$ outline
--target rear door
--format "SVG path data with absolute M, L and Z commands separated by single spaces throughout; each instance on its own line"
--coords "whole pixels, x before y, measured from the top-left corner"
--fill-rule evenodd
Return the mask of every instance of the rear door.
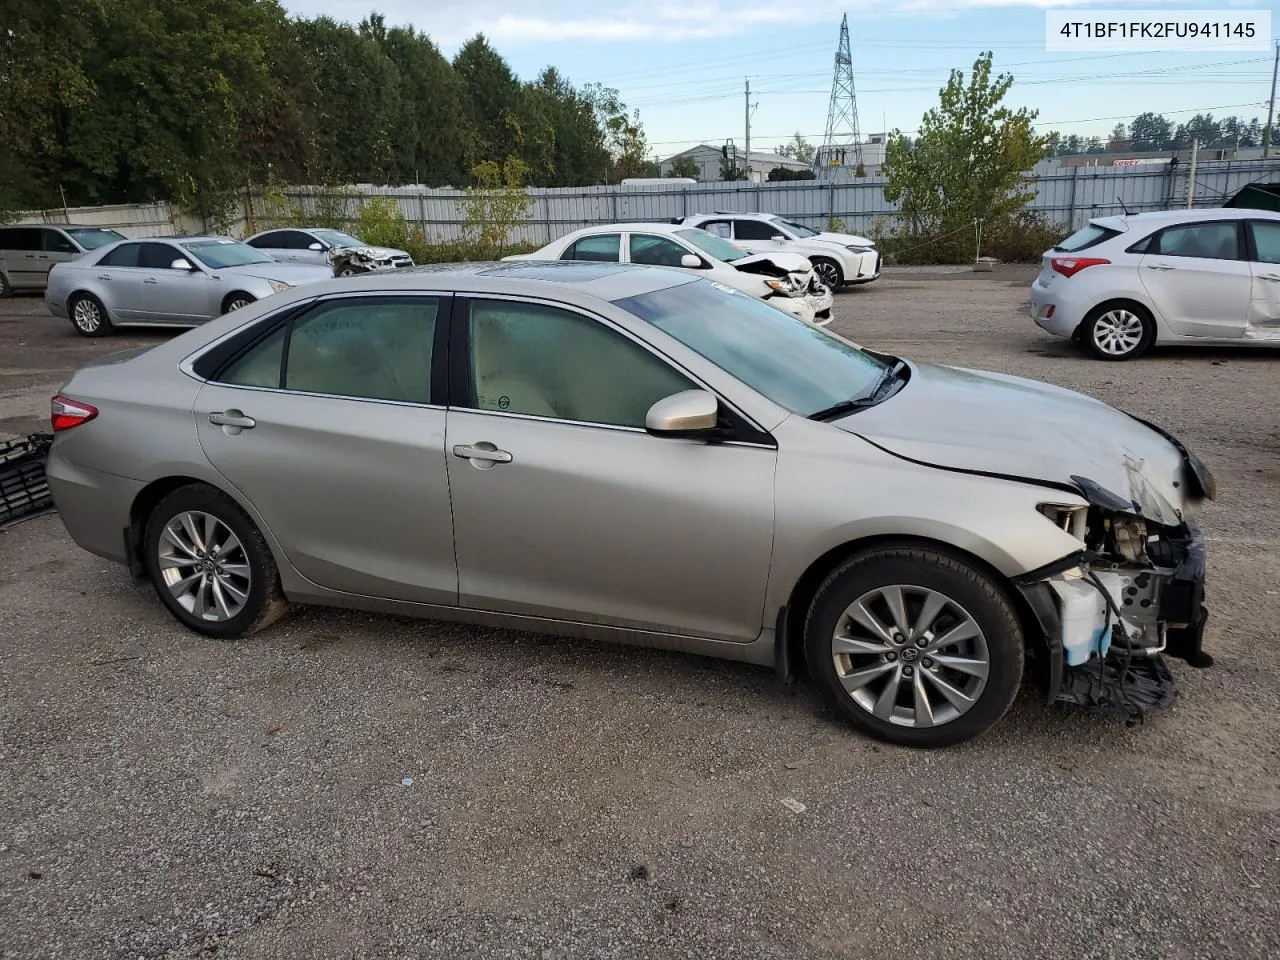
M 87 267 L 102 293 L 105 306 L 113 319 L 136 321 L 148 320 L 144 297 L 143 276 L 139 261 L 143 244 L 139 242 L 125 242 L 111 249 L 94 265 Z
M 43 250 L 42 231 L 40 227 L 8 227 L 2 232 L 0 256 L 4 259 L 6 275 L 13 289 L 39 289 L 45 286 L 47 278 L 47 256 Z
M 1167 227 L 1154 236 L 1139 266 L 1140 281 L 1173 333 L 1184 336 L 1215 338 L 1236 338 L 1243 334 L 1249 310 L 1253 280 L 1252 271 L 1244 255 L 1243 223 L 1236 220 L 1212 220 Z
M 1280 339 L 1280 221 L 1251 221 L 1248 225 L 1252 289 L 1248 320 L 1246 326 L 1248 334 Z
M 457 578 L 445 454 L 444 366 L 449 296 L 428 294 L 396 295 L 331 296 L 272 326 L 258 326 L 260 337 L 216 372 L 198 394 L 193 412 L 202 449 L 214 468 L 252 503 L 298 573 L 314 583 L 334 591 L 420 603 L 457 605 Z

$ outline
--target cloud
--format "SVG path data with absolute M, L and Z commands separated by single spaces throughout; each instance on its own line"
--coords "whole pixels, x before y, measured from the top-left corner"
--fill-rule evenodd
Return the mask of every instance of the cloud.
M 789 3 L 759 0 L 689 0 L 684 3 L 659 0 L 616 0 L 611 5 L 592 0 L 422 0 L 282 0 L 291 13 L 308 16 L 324 14 L 356 23 L 376 7 L 392 25 L 411 23 L 445 47 L 455 47 L 480 31 L 501 47 L 579 43 L 668 42 L 743 35 L 777 28 L 835 21 L 846 11 L 854 20 L 949 16 L 980 10 L 1155 6 L 1151 0 L 799 0 Z M 1161 6 L 1194 6 L 1198 0 L 1161 0 Z

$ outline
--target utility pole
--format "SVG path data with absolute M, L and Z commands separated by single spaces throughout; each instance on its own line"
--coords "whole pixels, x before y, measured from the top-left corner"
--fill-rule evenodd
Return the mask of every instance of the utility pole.
M 751 136 L 750 132 L 751 116 L 750 88 L 749 79 L 745 79 L 745 166 L 747 182 L 751 183 L 751 161 L 750 154 Z
M 1277 71 L 1280 67 L 1280 42 L 1277 41 L 1275 57 L 1273 61 L 1273 74 L 1268 112 L 1268 116 L 1264 130 L 1262 145 L 1262 159 L 1267 159 L 1268 157 L 1272 134 L 1272 126 L 1274 114 L 1277 80 Z
M 1188 169 L 1186 208 L 1191 209 L 1193 205 L 1195 186 L 1195 179 L 1199 142 L 1197 137 L 1192 143 L 1190 163 Z

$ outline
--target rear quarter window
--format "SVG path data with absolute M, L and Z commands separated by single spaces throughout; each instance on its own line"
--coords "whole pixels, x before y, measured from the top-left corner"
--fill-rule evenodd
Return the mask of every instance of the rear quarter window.
M 1097 245 L 1107 240 L 1120 235 L 1120 231 L 1093 224 L 1090 224 L 1070 235 L 1053 249 L 1062 252 L 1077 252 Z

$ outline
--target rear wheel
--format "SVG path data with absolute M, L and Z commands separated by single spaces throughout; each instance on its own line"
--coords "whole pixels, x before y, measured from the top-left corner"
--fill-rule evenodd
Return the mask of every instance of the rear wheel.
M 12 297 L 14 291 L 6 276 L 3 271 L 0 271 L 0 298 Z
M 987 575 L 958 558 L 929 549 L 886 546 L 855 556 L 832 572 L 819 589 L 810 608 L 805 627 L 806 658 L 811 672 L 835 708 L 859 730 L 881 739 L 906 745 L 928 747 L 949 745 L 975 737 L 996 723 L 1011 706 L 1021 680 L 1024 660 L 1023 636 L 1018 616 L 1004 589 Z
M 68 310 L 71 321 L 77 332 L 86 337 L 102 337 L 112 332 L 112 324 L 104 306 L 99 299 L 90 294 L 75 294 L 69 301 Z
M 205 484 L 193 484 L 170 493 L 159 502 L 148 519 L 144 539 L 145 561 L 150 578 L 162 603 L 187 627 L 208 636 L 227 639 L 246 636 L 266 627 L 283 614 L 288 607 L 280 586 L 279 574 L 267 544 L 248 517 L 230 498 Z
M 1123 303 L 1119 304 L 1105 304 L 1092 311 L 1081 325 L 1082 340 L 1095 358 L 1114 361 L 1134 359 L 1145 352 L 1155 340 L 1155 324 L 1149 313 L 1137 304 Z
M 812 262 L 813 270 L 823 285 L 829 289 L 833 294 L 839 291 L 843 285 L 844 279 L 840 266 L 834 261 L 823 258 L 814 258 Z

